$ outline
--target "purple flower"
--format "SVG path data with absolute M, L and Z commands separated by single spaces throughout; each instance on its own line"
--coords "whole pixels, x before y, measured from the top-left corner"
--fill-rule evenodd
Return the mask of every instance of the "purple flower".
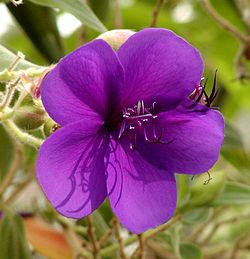
M 123 225 L 133 233 L 140 233 L 167 221 L 175 213 L 177 196 L 176 183 L 174 173 L 197 174 L 204 172 L 211 168 L 218 158 L 224 135 L 224 120 L 219 112 L 189 99 L 189 95 L 199 86 L 203 71 L 203 62 L 197 50 L 171 31 L 163 29 L 144 29 L 130 37 L 115 53 L 104 40 L 95 40 L 81 47 L 64 58 L 59 63 L 44 79 L 41 86 L 41 97 L 47 112 L 62 128 L 55 132 L 45 141 L 40 150 L 37 163 L 37 177 L 48 199 L 59 213 L 67 217 L 76 218 L 83 218 L 99 207 L 104 200 L 108 197 L 113 210 Z

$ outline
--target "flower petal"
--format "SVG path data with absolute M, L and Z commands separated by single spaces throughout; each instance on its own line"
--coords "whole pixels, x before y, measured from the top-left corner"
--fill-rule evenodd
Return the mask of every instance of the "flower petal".
M 50 116 L 55 121 L 60 125 L 65 125 L 68 123 L 77 121 L 81 120 L 86 117 L 90 117 L 94 120 L 100 120 L 100 116 L 86 105 L 74 94 L 70 88 L 62 79 L 59 74 L 59 66 L 57 66 L 43 79 L 41 87 L 41 96 L 43 104 L 47 112 Z
M 41 97 L 46 110 L 53 119 L 61 125 L 64 125 L 88 117 L 100 117 L 105 119 L 119 100 L 117 96 L 123 82 L 123 71 L 116 54 L 108 44 L 102 40 L 95 40 L 81 47 L 62 59 L 58 64 L 44 79 L 41 86 Z
M 124 96 L 124 104 L 134 106 L 139 100 L 143 100 L 148 107 L 154 102 L 163 110 L 171 108 L 191 94 L 200 81 L 203 73 L 203 63 L 199 52 L 187 42 L 169 30 L 163 29 L 150 28 L 138 32 L 132 36 L 122 45 L 118 51 L 119 58 L 124 68 L 125 74 L 125 84 L 122 92 Z
M 113 147 L 109 158 L 107 186 L 111 205 L 114 212 L 122 224 L 129 230 L 134 233 L 141 233 L 150 228 L 153 228 L 167 221 L 174 214 L 176 207 L 176 197 L 177 199 L 175 176 L 171 173 L 154 167 L 140 156 L 137 151 L 131 151 L 128 147 L 128 142 L 123 146 L 119 144 L 114 148 Z
M 40 184 L 48 199 L 57 210 L 64 216 L 75 218 L 80 218 L 89 214 L 99 206 L 104 200 L 107 194 L 106 187 L 106 181 L 104 161 L 104 156 L 106 145 L 104 140 L 104 136 L 100 132 L 101 130 L 100 123 L 94 123 L 89 120 L 85 120 L 76 123 L 70 124 L 52 134 L 44 143 L 40 149 L 37 162 L 37 177 Z
M 188 111 L 182 108 L 176 110 L 171 112 L 167 112 L 159 114 L 156 130 L 158 137 L 162 132 L 162 141 L 166 142 L 166 144 L 151 144 L 144 141 L 140 141 L 137 146 L 138 151 L 144 158 L 149 160 L 152 164 L 156 165 L 160 168 L 164 168 L 177 173 L 198 174 L 208 171 L 218 159 L 220 151 L 224 138 L 224 120 L 222 115 L 218 111 L 212 110 L 197 104 L 196 111 Z

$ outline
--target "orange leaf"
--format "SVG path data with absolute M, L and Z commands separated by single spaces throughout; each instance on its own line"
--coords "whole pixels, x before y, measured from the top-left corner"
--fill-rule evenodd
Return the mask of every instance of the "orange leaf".
M 26 231 L 26 235 L 28 240 L 36 251 L 52 259 L 72 259 L 73 255 L 69 245 L 64 235 L 60 232 L 51 228 L 52 227 L 41 219 L 33 217 L 29 217 L 24 219 L 24 223 Z

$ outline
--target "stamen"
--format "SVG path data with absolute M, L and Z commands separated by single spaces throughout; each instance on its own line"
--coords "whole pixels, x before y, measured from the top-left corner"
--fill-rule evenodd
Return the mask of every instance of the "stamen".
M 204 181 L 203 185 L 204 183 L 204 185 L 208 185 L 209 183 L 212 179 L 210 175 L 209 171 L 207 171 L 208 177 L 208 179 Z
M 156 103 L 154 102 L 151 107 L 147 108 L 145 107 L 144 102 L 143 100 L 139 100 L 137 104 L 132 108 L 124 108 L 123 111 L 123 121 L 122 121 L 118 137 L 119 139 L 124 136 L 129 136 L 130 142 L 130 148 L 131 150 L 135 150 L 137 136 L 138 132 L 142 131 L 144 139 L 146 142 L 154 144 L 156 143 L 167 144 L 171 143 L 173 141 L 167 141 L 169 142 L 163 141 L 161 139 L 163 134 L 163 130 L 158 137 L 157 132 L 156 134 L 155 120 L 157 117 L 157 115 L 153 115 L 155 108 Z M 145 128 L 149 125 L 152 126 L 152 131 L 153 137 L 151 140 L 148 136 L 147 129 Z
M 206 89 L 208 79 L 207 77 L 204 84 L 202 87 L 202 83 L 203 79 L 202 79 L 200 84 L 201 86 L 197 88 L 196 89 L 190 96 L 190 99 L 194 100 L 194 103 L 188 108 L 194 108 L 198 102 L 199 104 L 200 102 L 204 104 L 208 107 L 211 108 L 211 106 L 217 95 L 220 88 L 216 89 L 217 76 L 217 72 L 218 70 L 216 69 L 213 82 L 212 90 L 210 95 L 207 94 Z M 199 95 L 198 96 L 196 100 L 197 93 L 200 91 Z M 217 109 L 213 107 L 212 109 Z

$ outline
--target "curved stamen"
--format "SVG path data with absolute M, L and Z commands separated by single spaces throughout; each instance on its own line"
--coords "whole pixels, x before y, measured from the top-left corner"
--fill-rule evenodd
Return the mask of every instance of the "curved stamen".
M 146 128 L 144 126 L 143 130 L 144 138 L 146 142 L 151 143 L 153 144 L 158 143 L 159 139 L 160 141 L 161 135 L 160 137 L 156 137 L 154 134 L 154 139 L 152 140 L 149 139 L 146 132 Z
M 142 130 L 144 138 L 145 141 L 149 143 L 156 144 L 154 143 L 168 144 L 172 142 L 173 141 L 163 141 L 162 139 L 163 133 L 163 129 L 158 137 L 157 133 L 154 120 L 159 116 L 155 115 L 154 114 L 153 116 L 156 103 L 154 102 L 151 107 L 147 108 L 145 107 L 144 102 L 143 100 L 139 100 L 136 105 L 132 108 L 123 108 L 123 120 L 121 123 L 120 130 L 118 136 L 119 139 L 124 136 L 128 135 L 130 142 L 130 148 L 131 150 L 135 150 L 137 135 L 137 133 L 141 131 Z M 151 140 L 148 136 L 148 135 L 146 127 L 149 124 L 152 128 L 152 133 L 153 135 Z
M 206 78 L 206 79 L 203 86 L 202 85 L 202 80 L 199 87 L 190 95 L 190 99 L 193 100 L 194 100 L 194 102 L 189 108 L 191 109 L 195 107 L 197 103 L 202 103 L 206 106 L 210 108 L 213 102 L 217 96 L 220 88 L 216 89 L 217 77 L 217 72 L 218 70 L 216 69 L 213 82 L 212 89 L 212 90 L 209 96 L 206 91 L 206 89 L 208 78 Z M 198 98 L 197 95 L 197 93 L 198 94 Z M 217 108 L 212 108 L 215 109 Z M 197 97 L 197 100 L 196 98 Z

